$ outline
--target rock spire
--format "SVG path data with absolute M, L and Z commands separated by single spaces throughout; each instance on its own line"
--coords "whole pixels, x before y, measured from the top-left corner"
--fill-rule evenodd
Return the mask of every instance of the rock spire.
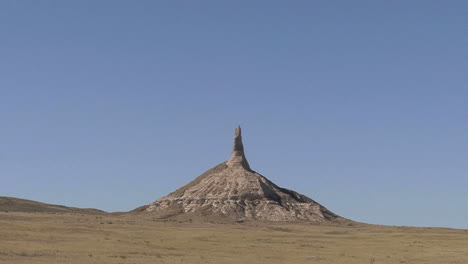
M 241 128 L 239 125 L 235 130 L 234 143 L 233 147 L 233 151 L 230 158 L 226 163 L 229 166 L 235 167 L 240 166 L 247 170 L 251 170 L 247 160 L 245 156 L 243 143 L 242 142 L 242 133 Z

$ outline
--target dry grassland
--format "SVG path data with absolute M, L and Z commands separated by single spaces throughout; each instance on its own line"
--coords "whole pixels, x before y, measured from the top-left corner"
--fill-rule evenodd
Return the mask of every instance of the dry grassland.
M 346 226 L 322 226 L 299 224 L 271 224 L 260 223 L 230 224 L 161 222 L 134 216 L 56 214 L 0 212 L 0 263 L 68 263 L 143 263 L 269 263 L 341 263 L 345 264 L 386 263 L 405 263 L 409 264 L 424 263 L 454 263 L 464 264 L 468 263 L 468 230 L 432 228 L 391 227 L 362 225 Z

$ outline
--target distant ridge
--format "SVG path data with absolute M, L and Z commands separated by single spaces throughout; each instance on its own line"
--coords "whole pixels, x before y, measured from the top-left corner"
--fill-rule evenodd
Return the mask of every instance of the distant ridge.
M 350 221 L 335 214 L 308 197 L 293 191 L 279 187 L 260 174 L 252 170 L 245 156 L 240 127 L 236 127 L 233 151 L 229 160 L 218 165 L 204 173 L 186 185 L 148 205 L 137 208 L 131 212 L 152 215 L 164 219 L 193 219 L 213 219 L 213 217 L 223 217 L 239 221 L 250 220 L 279 221 L 283 222 L 294 221 L 304 221 L 317 223 Z
M 26 212 L 49 213 L 68 213 L 91 214 L 106 214 L 106 212 L 101 210 L 89 208 L 85 208 L 67 207 L 68 206 L 50 204 L 29 200 L 11 197 L 0 196 L 0 212 Z

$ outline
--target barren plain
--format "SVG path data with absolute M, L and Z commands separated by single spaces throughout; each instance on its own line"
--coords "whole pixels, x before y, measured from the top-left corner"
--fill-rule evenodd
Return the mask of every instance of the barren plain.
M 356 223 L 344 226 L 261 222 L 225 223 L 165 221 L 131 215 L 109 214 L 105 215 L 8 212 L 0 212 L 0 263 L 38 263 L 97 263 L 101 264 L 112 263 L 295 263 L 341 263 L 345 264 L 380 263 L 439 263 L 463 264 L 468 263 L 468 230 L 436 228 L 396 227 L 368 225 Z

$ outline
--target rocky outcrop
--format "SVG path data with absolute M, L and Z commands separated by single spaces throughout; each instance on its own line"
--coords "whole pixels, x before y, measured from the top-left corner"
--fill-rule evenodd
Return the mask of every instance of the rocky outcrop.
M 226 163 L 228 166 L 233 167 L 237 167 L 239 166 L 246 170 L 250 171 L 251 170 L 247 160 L 245 156 L 244 149 L 242 141 L 241 129 L 239 125 L 235 131 L 235 133 L 233 151 L 230 158 Z
M 242 141 L 241 128 L 237 127 L 235 133 L 233 150 L 230 159 L 205 172 L 193 181 L 170 194 L 140 209 L 147 213 L 152 213 L 164 218 L 172 217 L 184 214 L 203 215 L 207 216 L 212 214 L 224 216 L 238 220 L 297 221 L 305 221 L 322 222 L 333 221 L 340 218 L 315 201 L 299 193 L 279 187 L 260 174 L 251 169 L 245 155 Z

